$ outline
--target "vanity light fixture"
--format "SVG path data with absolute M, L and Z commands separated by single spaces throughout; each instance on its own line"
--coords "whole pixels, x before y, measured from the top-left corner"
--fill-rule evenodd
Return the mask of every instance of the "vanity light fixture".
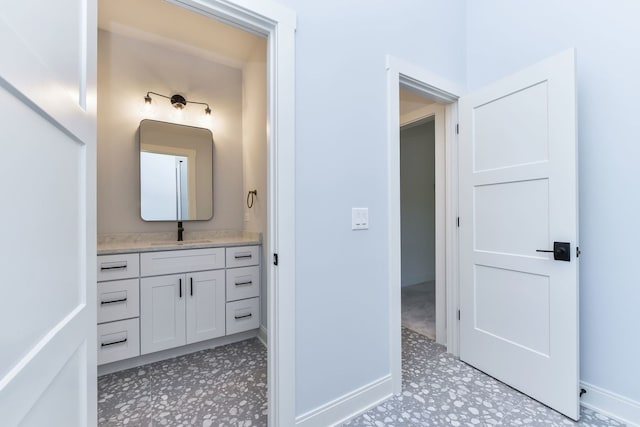
M 187 101 L 185 97 L 179 94 L 175 94 L 171 96 L 167 96 L 156 92 L 149 91 L 144 98 L 146 104 L 151 104 L 152 100 L 151 95 L 156 95 L 168 99 L 173 107 L 180 110 L 184 109 L 188 103 L 194 104 L 205 105 L 205 114 L 210 116 L 212 111 L 208 103 L 195 101 Z

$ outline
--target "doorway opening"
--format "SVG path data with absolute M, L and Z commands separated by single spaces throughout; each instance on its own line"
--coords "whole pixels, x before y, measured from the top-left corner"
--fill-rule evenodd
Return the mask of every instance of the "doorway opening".
M 402 326 L 408 328 L 442 344 L 446 343 L 445 334 L 445 258 L 445 180 L 444 133 L 445 111 L 444 106 L 430 98 L 401 86 L 399 92 L 400 156 L 401 263 L 401 298 Z
M 436 308 L 435 323 L 435 337 L 438 343 L 446 345 L 448 353 L 457 354 L 457 308 L 458 304 L 457 287 L 457 230 L 456 225 L 457 211 L 457 146 L 456 142 L 457 100 L 461 89 L 447 80 L 395 57 L 387 56 L 388 100 L 388 151 L 389 235 L 390 345 L 391 374 L 394 394 L 402 392 L 402 273 L 403 267 L 402 238 L 401 177 L 401 126 L 413 123 L 419 124 L 433 117 L 435 135 L 434 139 L 435 209 L 435 304 Z M 404 97 L 405 107 L 400 107 Z
M 296 16 L 285 8 L 264 1 L 236 3 L 214 0 L 208 2 L 144 0 L 135 2 L 104 0 L 99 2 L 98 139 L 98 233 L 165 232 L 167 223 L 145 223 L 140 220 L 137 188 L 137 124 L 149 115 L 144 104 L 150 93 L 159 96 L 152 101 L 154 119 L 209 129 L 213 134 L 213 220 L 185 223 L 185 236 L 190 232 L 224 233 L 228 230 L 262 234 L 259 323 L 251 331 L 227 332 L 219 341 L 198 344 L 203 348 L 185 346 L 189 352 L 203 349 L 205 345 L 214 347 L 245 338 L 258 337 L 265 345 L 261 362 L 268 379 L 260 385 L 265 404 L 258 408 L 261 417 L 266 417 L 268 400 L 268 424 L 288 424 L 294 417 L 293 344 L 294 305 L 293 301 L 294 248 L 292 212 L 294 204 L 293 107 L 293 42 Z M 174 99 L 173 93 L 185 100 L 182 109 L 175 109 L 161 97 Z M 287 261 L 277 268 L 271 261 L 278 253 Z M 118 188 L 127 190 L 118 203 Z M 178 356 L 180 351 L 175 354 L 164 353 L 163 358 Z

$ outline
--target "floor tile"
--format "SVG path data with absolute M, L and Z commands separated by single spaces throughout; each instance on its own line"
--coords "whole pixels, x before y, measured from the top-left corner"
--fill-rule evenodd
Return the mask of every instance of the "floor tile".
M 210 350 L 195 353 L 100 377 L 98 381 L 98 413 L 100 426 L 169 426 L 173 427 L 194 425 L 203 426 L 266 426 L 267 416 L 266 349 L 256 338 Z
M 552 426 L 572 425 L 594 427 L 623 425 L 590 410 L 583 410 L 580 423 L 576 423 L 519 392 L 468 365 L 444 351 L 444 347 L 409 329 L 403 327 L 403 390 L 401 394 L 393 397 L 343 425 L 350 426 L 374 426 L 378 427 L 407 426 Z
M 104 376 L 98 379 L 98 414 L 100 427 L 133 426 L 139 427 L 226 426 L 267 426 L 267 405 L 266 350 L 257 338 L 143 366 Z M 345 424 L 351 426 L 397 427 L 430 426 L 539 426 L 620 427 L 624 425 L 583 407 L 580 422 L 576 423 L 453 357 L 432 340 L 404 327 L 402 333 L 403 356 L 402 377 L 404 391 Z

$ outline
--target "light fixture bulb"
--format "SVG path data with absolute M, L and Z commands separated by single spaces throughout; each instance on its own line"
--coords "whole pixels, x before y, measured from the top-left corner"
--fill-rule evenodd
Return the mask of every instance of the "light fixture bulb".
M 144 98 L 145 102 L 145 104 L 150 104 L 152 103 L 152 99 L 149 95 L 148 93 Z
M 211 109 L 207 106 L 205 109 L 205 114 L 207 115 L 211 115 Z

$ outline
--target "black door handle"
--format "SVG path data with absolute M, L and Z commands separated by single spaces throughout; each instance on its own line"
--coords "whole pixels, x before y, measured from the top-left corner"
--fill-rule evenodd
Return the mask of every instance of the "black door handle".
M 554 250 L 545 250 L 539 249 L 535 251 L 537 252 L 554 253 L 554 260 L 566 261 L 570 261 L 570 243 L 566 242 L 554 242 Z

